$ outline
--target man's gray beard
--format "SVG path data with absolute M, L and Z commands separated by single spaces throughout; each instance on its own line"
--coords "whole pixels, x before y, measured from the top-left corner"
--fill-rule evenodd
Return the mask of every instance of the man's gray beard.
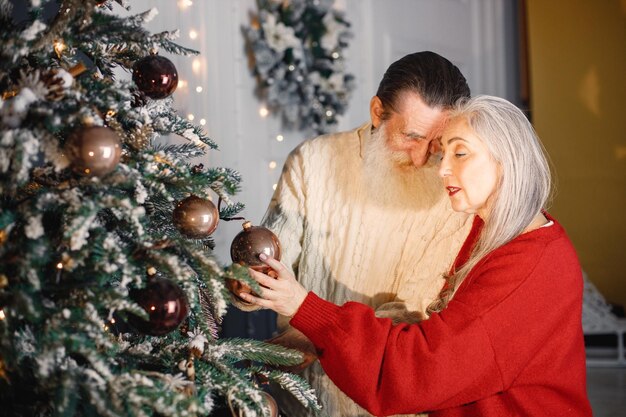
M 384 123 L 372 132 L 370 141 L 364 144 L 363 161 L 365 188 L 369 194 L 368 198 L 380 205 L 402 208 L 419 208 L 426 204 L 433 204 L 442 193 L 443 187 L 437 172 L 438 168 L 436 158 L 431 156 L 426 164 L 422 167 L 418 168 L 413 165 L 407 152 L 390 150 L 386 142 Z

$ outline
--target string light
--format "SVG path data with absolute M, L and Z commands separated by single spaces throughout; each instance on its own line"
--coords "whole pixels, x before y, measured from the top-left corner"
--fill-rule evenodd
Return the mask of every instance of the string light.
M 64 50 L 68 48 L 67 47 L 64 43 L 63 41 L 62 41 L 59 40 L 55 41 L 53 45 L 55 52 L 56 53 L 58 57 L 60 57 Z
M 202 118 L 202 120 L 201 118 L 199 122 L 202 126 L 206 125 L 206 119 Z
M 267 117 L 269 113 L 269 110 L 265 107 L 264 106 L 259 109 L 259 115 L 262 117 Z
M 276 190 L 277 186 L 276 182 L 274 185 L 273 183 L 272 189 L 275 190 Z
M 63 264 L 64 263 L 61 262 L 57 263 L 56 268 L 60 270 L 61 269 L 63 269 Z
M 283 135 L 280 135 L 280 134 L 276 136 L 276 140 L 279 142 L 282 142 L 284 139 Z
M 178 83 L 178 88 L 184 88 L 187 84 L 187 82 L 183 80 L 179 80 Z
M 196 90 L 197 93 L 201 93 L 203 90 L 204 89 L 200 86 L 198 86 L 197 85 Z
M 178 2 L 178 6 L 182 9 L 184 10 L 193 5 L 193 2 L 190 0 L 179 0 Z
M 194 115 L 190 113 L 190 114 L 187 115 L 188 120 L 192 121 L 196 118 L 195 117 Z
M 190 30 L 189 34 L 189 38 L 193 40 L 194 40 L 198 37 L 198 33 L 194 30 L 192 30 L 194 29 Z
M 0 320 L 4 320 L 6 317 L 4 312 L 3 309 L 0 309 Z
M 269 164 L 269 168 L 272 170 L 276 168 L 277 164 L 275 161 L 271 161 Z
M 198 72 L 199 74 L 202 64 L 201 60 L 198 58 L 197 58 L 193 60 L 192 65 L 192 71 L 197 74 Z

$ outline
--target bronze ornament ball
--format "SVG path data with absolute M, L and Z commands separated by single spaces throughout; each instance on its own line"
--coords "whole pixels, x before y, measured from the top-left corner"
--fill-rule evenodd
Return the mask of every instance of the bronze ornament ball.
M 81 128 L 73 132 L 65 143 L 64 150 L 71 163 L 72 168 L 76 173 L 86 176 L 102 176 L 111 172 L 115 169 L 120 159 L 122 149 L 120 139 L 116 132 L 109 128 L 100 126 L 90 126 Z
M 178 285 L 171 281 L 163 278 L 157 278 L 151 280 L 145 288 L 135 289 L 131 290 L 129 294 L 130 298 L 142 307 L 149 314 L 149 320 L 147 321 L 131 313 L 128 314 L 128 323 L 138 331 L 144 334 L 154 336 L 162 336 L 176 329 L 184 321 L 187 316 L 188 310 L 188 304 L 187 299 L 183 291 Z
M 270 416 L 273 417 L 278 417 L 279 415 L 279 408 L 276 401 L 275 400 L 270 394 L 262 390 L 261 394 L 264 400 L 265 405 L 267 406 L 270 412 Z
M 231 244 L 230 252 L 232 261 L 241 265 L 247 266 L 253 269 L 267 274 L 271 269 L 259 259 L 259 255 L 263 253 L 280 261 L 281 251 L 280 243 L 276 235 L 266 228 L 261 226 L 252 226 L 251 222 L 247 221 L 242 225 L 243 230 L 236 235 Z
M 149 55 L 137 61 L 133 66 L 132 73 L 132 77 L 139 90 L 152 99 L 162 99 L 168 97 L 176 90 L 178 83 L 178 74 L 175 66 L 170 60 L 162 56 L 156 55 Z
M 217 227 L 219 218 L 219 213 L 215 205 L 209 200 L 192 195 L 180 201 L 176 206 L 173 212 L 173 221 L 178 230 L 185 236 L 189 238 L 200 239 L 208 237 L 214 232 Z

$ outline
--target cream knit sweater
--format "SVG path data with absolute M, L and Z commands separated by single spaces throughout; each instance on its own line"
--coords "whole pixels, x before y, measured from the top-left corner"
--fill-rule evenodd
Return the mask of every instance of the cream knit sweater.
M 323 136 L 304 142 L 291 153 L 285 163 L 281 177 L 265 217 L 264 225 L 274 231 L 281 241 L 283 263 L 292 269 L 304 287 L 321 297 L 339 305 L 349 301 L 357 301 L 377 308 L 386 303 L 403 301 L 409 311 L 424 312 L 429 303 L 437 296 L 443 282 L 442 275 L 451 265 L 472 224 L 467 215 L 452 212 L 435 167 L 421 168 L 423 187 L 414 191 L 420 194 L 419 207 L 400 207 L 392 201 L 382 202 L 372 197 L 365 184 L 362 151 L 370 137 L 371 125 L 367 124 L 352 131 Z M 302 374 L 315 390 L 327 415 L 334 417 L 350 417 L 370 415 L 341 392 L 328 378 L 317 361 Z M 294 398 L 286 394 L 278 398 L 282 409 L 290 417 L 313 415 L 302 408 Z M 286 318 L 279 318 L 279 329 L 284 330 L 288 324 Z

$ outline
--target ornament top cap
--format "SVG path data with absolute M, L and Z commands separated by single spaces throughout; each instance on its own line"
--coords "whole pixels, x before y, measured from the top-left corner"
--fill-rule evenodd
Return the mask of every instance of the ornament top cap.
M 249 228 L 253 226 L 252 225 L 251 221 L 247 221 L 247 219 L 242 225 L 242 227 L 244 230 L 249 229 Z

